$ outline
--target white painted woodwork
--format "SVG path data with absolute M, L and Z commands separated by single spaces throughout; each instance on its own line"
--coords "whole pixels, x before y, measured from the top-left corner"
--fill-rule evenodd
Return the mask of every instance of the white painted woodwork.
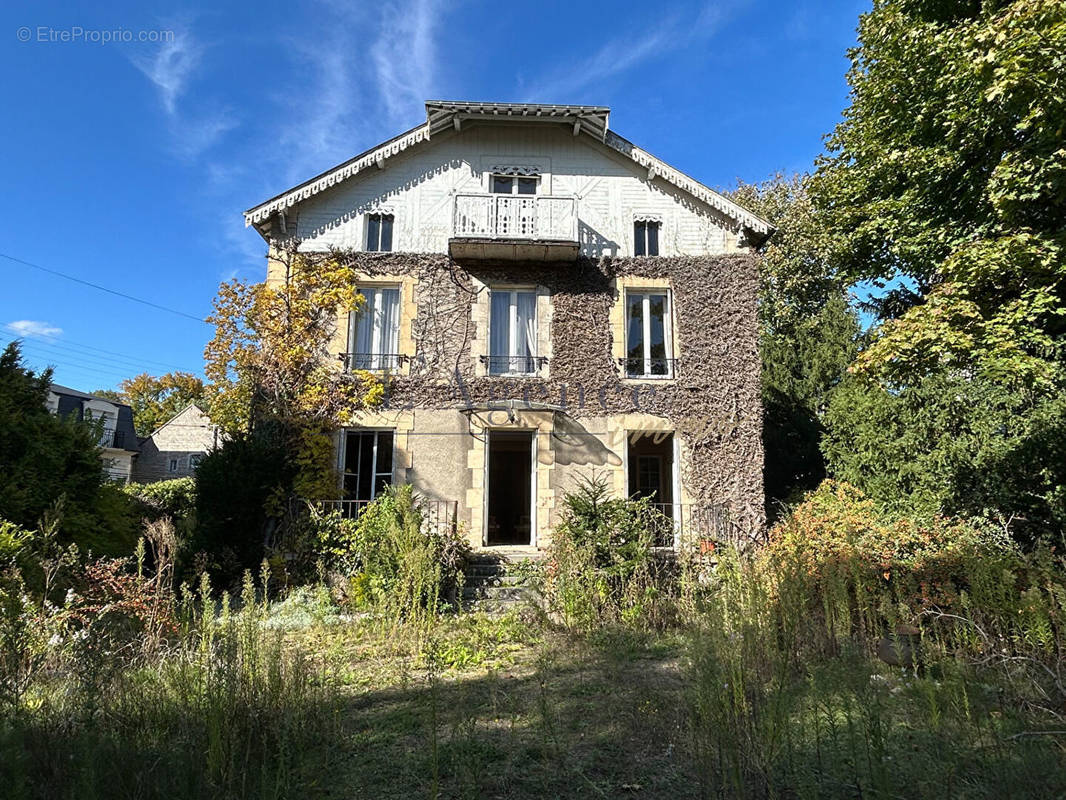
M 286 229 L 303 240 L 302 249 L 318 251 L 333 247 L 365 249 L 366 215 L 386 212 L 394 216 L 393 250 L 404 252 L 446 253 L 458 227 L 468 237 L 483 229 L 490 237 L 515 238 L 534 232 L 533 240 L 554 238 L 559 231 L 576 237 L 583 255 L 633 255 L 633 222 L 638 219 L 662 220 L 658 250 L 662 256 L 719 254 L 735 249 L 737 224 L 714 208 L 659 176 L 649 177 L 648 169 L 588 136 L 575 136 L 570 125 L 502 123 L 467 120 L 457 131 L 453 126 L 383 162 L 383 169 L 365 170 L 296 204 L 286 215 Z M 540 177 L 536 195 L 490 195 L 491 173 L 511 166 Z

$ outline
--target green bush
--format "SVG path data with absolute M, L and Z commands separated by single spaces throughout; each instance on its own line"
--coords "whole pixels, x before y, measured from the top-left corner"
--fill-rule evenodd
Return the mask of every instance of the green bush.
M 195 477 L 195 498 L 196 526 L 187 551 L 194 563 L 192 571 L 195 575 L 206 568 L 223 585 L 235 585 L 245 570 L 258 568 L 263 559 L 266 545 L 271 538 L 283 511 L 286 494 L 285 487 L 290 486 L 294 472 L 283 438 L 264 425 L 257 432 L 227 438 L 221 447 L 208 453 L 201 462 Z
M 677 586 L 677 569 L 653 551 L 656 532 L 671 527 L 671 521 L 652 506 L 650 499 L 632 500 L 611 497 L 605 478 L 595 476 L 581 481 L 576 490 L 564 495 L 562 521 L 553 531 L 549 549 L 545 588 L 550 610 L 570 627 L 589 631 L 607 623 L 661 626 L 674 616 L 670 594 Z
M 142 503 L 149 516 L 156 518 L 169 517 L 176 522 L 190 517 L 196 509 L 196 483 L 193 477 L 184 477 L 175 479 L 144 484 L 130 483 L 123 488 L 126 493 Z

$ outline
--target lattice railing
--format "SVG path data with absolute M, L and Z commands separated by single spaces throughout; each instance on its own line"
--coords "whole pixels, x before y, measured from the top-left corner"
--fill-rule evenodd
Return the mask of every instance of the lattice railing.
M 577 220 L 576 197 L 491 194 L 457 194 L 454 201 L 453 236 L 459 238 L 478 238 L 577 241 Z

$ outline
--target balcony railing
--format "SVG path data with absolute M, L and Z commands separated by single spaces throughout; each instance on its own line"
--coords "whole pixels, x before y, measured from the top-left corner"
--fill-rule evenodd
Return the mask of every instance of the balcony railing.
M 377 371 L 396 370 L 411 360 L 411 356 L 402 354 L 345 353 L 344 353 L 338 357 L 343 362 L 345 371 Z
M 510 374 L 527 375 L 536 374 L 548 361 L 547 357 L 533 356 L 504 356 L 482 355 L 478 357 L 482 364 L 488 367 L 489 375 L 506 375 Z
M 421 498 L 416 496 L 415 505 L 421 515 L 422 528 L 424 532 L 443 532 L 447 530 L 455 530 L 458 517 L 458 501 Z M 312 510 L 322 513 L 339 512 L 340 516 L 346 519 L 357 519 L 372 501 L 364 500 L 346 500 L 329 501 L 299 501 L 305 509 Z
M 453 237 L 515 240 L 576 242 L 578 234 L 578 217 L 575 197 L 495 194 L 457 194 L 454 200 Z
M 673 378 L 676 359 L 670 358 L 657 358 L 625 357 L 619 359 L 619 365 L 623 368 L 626 377 L 635 378 Z
M 113 429 L 105 428 L 101 432 L 99 446 L 103 448 L 110 448 L 125 449 L 125 431 Z
M 722 504 L 709 502 L 691 503 L 649 503 L 654 512 L 648 526 L 652 529 L 655 545 L 659 547 L 675 547 L 679 544 L 698 546 L 711 550 L 720 545 L 730 545 L 743 548 L 750 544 L 741 534 L 734 523 L 728 507 Z

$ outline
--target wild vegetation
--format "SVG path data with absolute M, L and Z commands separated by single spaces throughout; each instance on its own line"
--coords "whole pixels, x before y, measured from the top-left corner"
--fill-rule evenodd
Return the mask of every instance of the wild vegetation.
M 16 343 L 0 355 L 0 783 L 5 797 L 664 797 L 779 798 L 872 797 L 1054 797 L 1066 795 L 1066 405 L 1063 401 L 1063 264 L 1066 7 L 1051 0 L 976 2 L 878 0 L 861 21 L 851 72 L 852 103 L 814 174 L 737 187 L 735 197 L 780 227 L 765 253 L 760 309 L 768 501 L 776 519 L 765 548 L 741 554 L 718 543 L 686 541 L 669 557 L 657 546 L 673 523 L 645 502 L 612 497 L 597 476 L 569 489 L 545 559 L 511 566 L 532 600 L 498 616 L 462 607 L 464 531 L 437 522 L 410 487 L 394 487 L 352 520 L 315 504 L 335 488 L 324 432 L 381 396 L 384 387 L 365 375 L 351 382 L 322 363 L 337 311 L 359 307 L 350 270 L 335 258 L 309 266 L 295 253 L 279 253 L 284 280 L 268 286 L 225 285 L 219 294 L 208 360 L 210 414 L 230 435 L 189 480 L 120 489 L 103 481 L 94 426 L 50 415 L 43 405 L 51 375 L 25 369 Z M 194 386 L 140 381 L 146 419 Z

